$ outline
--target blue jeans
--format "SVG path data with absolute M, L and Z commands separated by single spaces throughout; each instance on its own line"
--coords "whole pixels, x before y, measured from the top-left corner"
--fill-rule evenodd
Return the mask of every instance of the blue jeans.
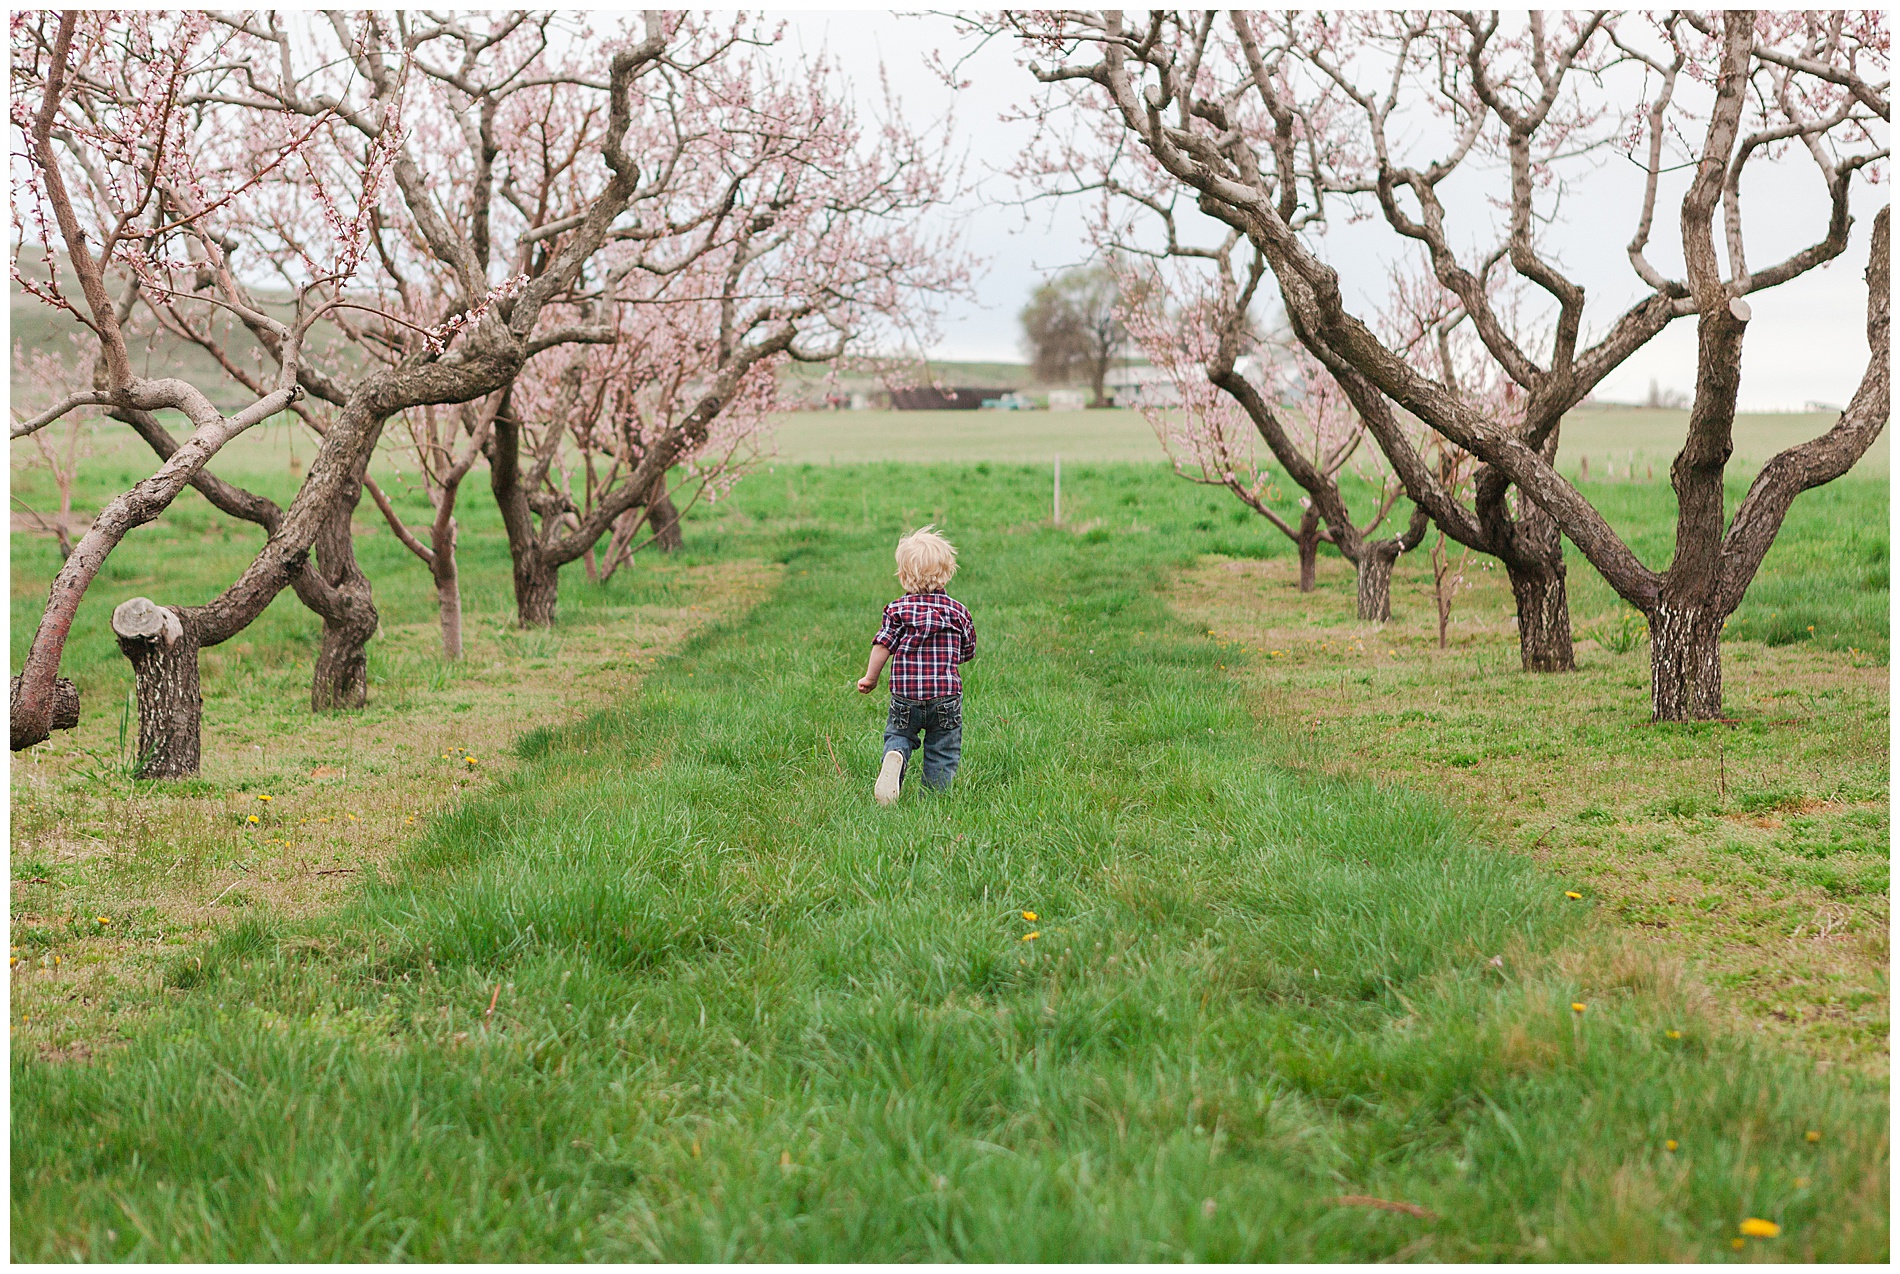
M 961 695 L 948 695 L 925 701 L 912 700 L 893 694 L 885 733 L 884 752 L 900 751 L 908 761 L 922 737 L 923 785 L 938 789 L 948 787 L 960 762 L 962 724 Z

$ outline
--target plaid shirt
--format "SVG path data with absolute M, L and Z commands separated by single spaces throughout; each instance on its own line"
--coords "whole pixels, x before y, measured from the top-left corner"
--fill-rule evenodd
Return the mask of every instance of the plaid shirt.
M 941 591 L 907 595 L 887 606 L 874 643 L 892 651 L 890 689 L 895 696 L 921 701 L 962 692 L 958 665 L 974 658 L 976 642 L 973 620 L 965 607 Z

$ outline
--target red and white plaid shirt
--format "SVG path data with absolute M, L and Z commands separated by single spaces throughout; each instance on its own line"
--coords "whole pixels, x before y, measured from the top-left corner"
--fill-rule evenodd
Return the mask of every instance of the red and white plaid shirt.
M 942 591 L 907 595 L 888 605 L 874 643 L 891 650 L 890 687 L 892 694 L 914 700 L 925 700 L 962 693 L 958 665 L 974 658 L 976 642 L 973 620 L 965 607 Z

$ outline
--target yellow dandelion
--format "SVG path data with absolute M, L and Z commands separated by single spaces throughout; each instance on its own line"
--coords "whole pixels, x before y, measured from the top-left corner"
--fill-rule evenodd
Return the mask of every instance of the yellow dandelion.
M 260 821 L 258 816 L 254 814 L 246 816 L 248 823 L 254 824 L 258 824 Z
M 1678 1040 L 1682 1038 L 1682 1032 L 1679 1030 L 1672 1029 L 1665 1032 L 1666 1038 L 1673 1040 Z
M 463 758 L 465 762 L 470 765 L 475 765 L 479 763 L 477 757 L 470 755 Z
M 96 916 L 95 919 L 98 924 L 105 925 L 109 925 L 111 922 L 109 918 L 105 916 Z
M 1034 923 L 1039 917 L 1036 912 L 1026 910 L 1021 913 L 1023 920 Z
M 17 956 L 9 956 L 9 967 L 11 968 L 17 966 L 18 961 Z
M 1678 1149 L 1678 1142 L 1673 1139 L 1667 1139 L 1664 1144 L 1667 1151 L 1674 1152 Z
M 1583 1002 L 1573 1002 L 1570 1006 L 1574 1013 L 1581 1014 L 1585 1012 L 1586 1006 Z
M 1566 891 L 1565 896 L 1570 899 L 1575 900 L 1581 899 L 1582 897 L 1581 893 L 1576 891 Z
M 259 794 L 256 798 L 258 801 L 267 803 L 273 800 L 272 795 L 263 794 Z
M 1817 1130 L 1808 1130 L 1805 1135 L 1806 1141 L 1810 1143 L 1818 1143 L 1821 1139 L 1821 1133 Z
M 353 814 L 348 814 L 346 817 L 351 821 L 358 821 L 358 817 Z
M 1749 1237 L 1762 1238 L 1772 1238 L 1778 1236 L 1782 1229 L 1777 1223 L 1761 1218 L 1751 1217 L 1743 1220 L 1739 1227 L 1742 1234 Z
M 1040 937 L 1039 931 L 1032 931 L 1023 935 L 1021 941 L 1027 942 L 1035 940 Z
M 1746 1246 L 1745 1240 L 1741 1238 L 1736 1238 L 1731 1241 L 1731 1247 L 1736 1250 L 1743 1250 Z

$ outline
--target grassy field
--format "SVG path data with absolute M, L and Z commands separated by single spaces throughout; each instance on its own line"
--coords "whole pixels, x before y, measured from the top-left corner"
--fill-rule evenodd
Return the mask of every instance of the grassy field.
M 785 417 L 776 433 L 781 460 L 827 464 L 875 461 L 945 462 L 974 461 L 1047 463 L 1058 453 L 1068 462 L 1162 461 L 1164 452 L 1141 413 L 1127 410 L 1070 412 L 918 412 L 876 411 L 804 412 Z M 1686 432 L 1687 412 L 1603 407 L 1572 412 L 1564 424 L 1560 466 L 1566 474 L 1578 476 L 1587 457 L 1592 479 L 1628 481 L 1633 467 L 1636 479 L 1666 482 L 1668 467 Z M 1735 467 L 1738 474 L 1750 474 L 1780 449 L 1823 433 L 1832 426 L 1835 417 L 1815 414 L 1739 415 L 1735 432 Z M 1885 481 L 1888 471 L 1888 441 L 1884 434 L 1856 467 L 1855 476 Z
M 1435 652 L 1416 559 L 1403 565 L 1392 626 L 1359 630 L 1332 559 L 1312 600 L 1290 590 L 1285 548 L 1228 503 L 1149 466 L 1065 465 L 1066 526 L 1047 525 L 1047 470 L 1023 465 L 813 467 L 780 462 L 689 522 L 689 551 L 596 585 L 566 577 L 560 633 L 508 630 L 505 561 L 491 509 L 471 491 L 464 563 L 477 657 L 451 672 L 431 660 L 427 574 L 370 522 L 359 546 L 385 615 L 368 713 L 317 723 L 299 711 L 316 625 L 288 599 L 207 663 L 207 778 L 175 795 L 126 782 L 114 744 L 127 675 L 102 618 L 126 594 L 193 602 L 217 586 L 255 541 L 196 500 L 129 539 L 82 615 L 67 665 L 86 690 L 85 725 L 14 767 L 13 1256 L 17 1259 L 1881 1259 L 1888 1248 L 1885 1063 L 1886 484 L 1850 482 L 1804 498 L 1730 635 L 1732 729 L 1644 730 L 1642 647 L 1618 653 L 1616 607 L 1581 565 L 1572 568 L 1585 671 L 1561 680 L 1517 676 L 1499 586 L 1482 577 L 1460 601 L 1452 652 Z M 852 693 L 900 527 L 943 521 L 966 555 L 955 590 L 979 616 L 965 768 L 952 793 L 872 806 L 880 705 Z M 1618 482 L 1596 492 L 1650 559 L 1667 552 L 1667 488 Z M 46 538 L 14 538 L 14 649 L 21 652 L 56 557 Z M 287 494 L 291 466 L 261 434 L 231 474 Z M 1741 1239 L 1746 1216 L 1780 1223 L 1780 1238 Z

